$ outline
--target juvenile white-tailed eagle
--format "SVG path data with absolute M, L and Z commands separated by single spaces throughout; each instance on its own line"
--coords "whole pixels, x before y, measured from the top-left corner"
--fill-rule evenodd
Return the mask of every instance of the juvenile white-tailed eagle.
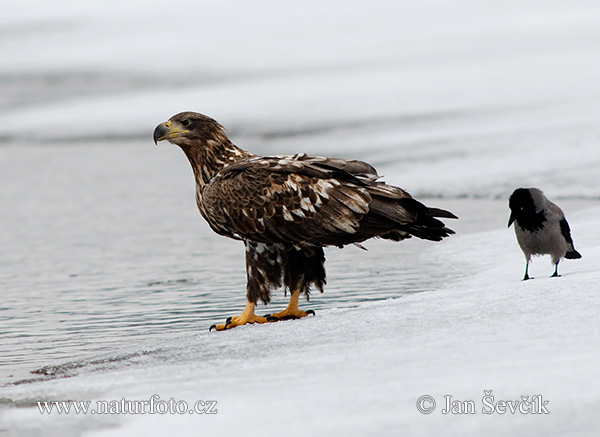
M 155 128 L 154 141 L 166 140 L 181 147 L 191 164 L 196 180 L 196 201 L 201 214 L 216 233 L 243 241 L 246 249 L 247 305 L 240 315 L 227 319 L 226 323 L 212 326 L 218 331 L 249 323 L 262 323 L 284 319 L 304 317 L 310 313 L 299 310 L 298 299 L 303 292 L 307 297 L 312 286 L 322 292 L 326 282 L 323 247 L 356 244 L 374 237 L 398 241 L 414 236 L 436 242 L 454 233 L 436 218 L 457 218 L 451 213 L 441 209 L 426 207 L 402 189 L 381 182 L 373 166 L 361 161 L 309 156 L 303 154 L 280 156 L 258 156 L 237 147 L 228 139 L 222 126 L 212 118 L 193 112 L 181 112 Z M 259 299 L 266 304 L 270 301 L 271 290 L 282 286 L 291 292 L 290 302 L 286 309 L 273 315 L 262 317 L 255 315 L 255 305 Z

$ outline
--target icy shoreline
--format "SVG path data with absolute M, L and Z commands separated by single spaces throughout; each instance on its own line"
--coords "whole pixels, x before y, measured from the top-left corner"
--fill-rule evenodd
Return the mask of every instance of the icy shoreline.
M 501 230 L 458 236 L 424 254 L 455 263 L 457 279 L 438 290 L 347 308 L 320 311 L 317 317 L 260 326 L 249 326 L 218 334 L 203 332 L 168 344 L 133 359 L 118 361 L 99 372 L 84 366 L 70 378 L 61 378 L 29 386 L 3 387 L 3 395 L 18 400 L 149 400 L 154 395 L 193 405 L 199 400 L 216 400 L 217 415 L 180 414 L 110 415 L 41 415 L 36 407 L 2 410 L 2 426 L 18 435 L 34 435 L 44 428 L 44 435 L 58 435 L 68 430 L 91 436 L 138 435 L 162 436 L 176 430 L 179 435 L 229 433 L 250 430 L 273 436 L 285 429 L 288 435 L 304 435 L 307 429 L 322 435 L 329 433 L 395 435 L 399 432 L 412 435 L 462 435 L 469 430 L 493 435 L 567 435 L 596 435 L 600 422 L 592 412 L 600 400 L 596 364 L 600 356 L 598 274 L 594 264 L 600 254 L 599 208 L 584 210 L 570 217 L 577 247 L 585 257 L 578 262 L 561 263 L 562 278 L 547 278 L 552 269 L 547 259 L 535 259 L 532 270 L 535 280 L 520 282 L 523 261 L 511 231 Z M 530 406 L 527 414 L 506 407 L 524 399 L 531 401 L 540 396 L 550 414 L 532 414 L 540 410 Z M 453 401 L 473 401 L 475 414 L 444 414 L 447 396 Z M 436 410 L 426 415 L 417 410 L 417 400 L 426 394 L 436 401 Z M 455 404 L 455 411 L 470 403 Z

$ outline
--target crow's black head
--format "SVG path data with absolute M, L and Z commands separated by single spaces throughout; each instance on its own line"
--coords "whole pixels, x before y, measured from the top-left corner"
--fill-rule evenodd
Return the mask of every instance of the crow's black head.
M 517 188 L 512 194 L 509 199 L 509 206 L 511 213 L 508 224 L 509 228 L 515 220 L 520 228 L 534 232 L 542 228 L 546 218 L 542 204 L 544 196 L 540 189 L 532 188 Z

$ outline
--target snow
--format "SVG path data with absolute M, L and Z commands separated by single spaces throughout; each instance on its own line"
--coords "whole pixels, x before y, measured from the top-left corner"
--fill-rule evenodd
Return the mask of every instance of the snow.
M 4 428 L 16 427 L 22 436 L 43 426 L 45 435 L 58 435 L 65 423 L 91 430 L 82 434 L 88 436 L 166 435 L 175 431 L 180 435 L 242 433 L 303 435 L 307 433 L 359 435 L 435 434 L 454 435 L 476 432 L 491 435 L 597 435 L 600 419 L 593 412 L 600 399 L 597 366 L 600 355 L 600 308 L 596 265 L 600 252 L 600 208 L 591 208 L 570 217 L 575 241 L 584 258 L 561 263 L 561 278 L 548 278 L 553 271 L 548 258 L 535 259 L 531 271 L 535 279 L 521 282 L 524 263 L 511 229 L 502 229 L 459 236 L 427 251 L 423 256 L 454 264 L 455 278 L 439 289 L 349 308 L 320 311 L 316 317 L 265 325 L 250 325 L 221 333 L 200 332 L 148 349 L 133 346 L 126 357 L 113 356 L 112 362 L 84 363 L 72 377 L 3 389 L 19 402 L 33 402 L 37 399 L 148 400 L 154 395 L 192 405 L 199 400 L 217 400 L 217 414 L 113 415 L 40 415 L 37 408 L 6 409 L 1 417 Z M 484 390 L 492 390 L 495 402 L 520 400 L 522 396 L 541 396 L 550 414 L 484 414 Z M 455 400 L 474 400 L 476 414 L 442 414 L 447 394 Z M 425 394 L 434 397 L 438 408 L 428 416 L 417 412 L 416 400 Z M 121 359 L 129 365 L 116 366 Z
M 198 110 L 224 123 L 236 143 L 257 153 L 310 153 L 364 159 L 375 165 L 388 182 L 403 186 L 415 196 L 458 213 L 457 235 L 417 253 L 421 264 L 450 270 L 443 285 L 394 299 L 317 311 L 316 317 L 209 333 L 203 325 L 182 335 L 166 318 L 156 325 L 124 323 L 114 351 L 48 362 L 44 375 L 28 373 L 30 380 L 0 387 L 0 436 L 45 436 L 216 435 L 225 433 L 347 435 L 598 435 L 600 329 L 597 264 L 600 255 L 599 156 L 600 126 L 600 4 L 596 1 L 439 0 L 369 3 L 308 0 L 297 5 L 273 1 L 109 1 L 97 2 L 10 0 L 1 13 L 0 194 L 4 206 L 19 198 L 18 205 L 0 210 L 4 228 L 1 278 L 14 287 L 25 275 L 23 297 L 9 295 L 0 312 L 17 302 L 28 308 L 15 323 L 23 334 L 10 339 L 10 346 L 35 336 L 42 344 L 64 320 L 38 315 L 46 293 L 56 292 L 43 306 L 73 305 L 69 275 L 79 276 L 78 325 L 85 326 L 109 311 L 138 322 L 139 301 L 179 314 L 169 298 L 208 308 L 206 286 L 188 278 L 216 276 L 222 289 L 235 289 L 237 277 L 218 274 L 239 249 L 212 236 L 193 239 L 202 224 L 194 209 L 190 170 L 178 150 L 148 148 L 155 125 L 181 110 Z M 553 270 L 548 258 L 535 259 L 529 272 L 536 279 L 522 282 L 525 263 L 512 230 L 506 229 L 508 196 L 517 186 L 538 186 L 566 211 L 581 260 L 560 263 L 561 278 L 548 278 Z M 37 401 L 69 400 L 148 401 L 155 395 L 192 405 L 199 400 L 215 400 L 218 414 L 39 414 Z M 532 400 L 537 394 L 547 401 L 548 414 L 483 414 L 485 392 L 491 390 L 496 401 Z M 348 253 L 345 285 L 367 289 L 382 278 L 366 274 L 358 255 Z M 154 293 L 147 280 L 178 278 L 182 268 L 196 294 L 183 287 L 173 294 Z M 446 396 L 476 404 L 476 414 L 442 414 Z M 430 394 L 438 405 L 431 414 L 419 413 L 416 400 Z M 499 200 L 504 212 L 482 209 L 475 199 Z M 80 343 L 72 338 L 43 346 L 53 352 Z M 104 327 L 111 336 L 113 325 L 99 323 L 93 332 L 101 341 Z M 103 291 L 122 282 L 120 300 Z M 579 201 L 587 207 L 573 213 L 563 205 Z M 211 255 L 194 271 L 203 250 Z

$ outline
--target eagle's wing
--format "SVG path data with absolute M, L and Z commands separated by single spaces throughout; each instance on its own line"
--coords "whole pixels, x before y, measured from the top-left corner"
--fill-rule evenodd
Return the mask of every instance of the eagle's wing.
M 397 240 L 408 238 L 411 234 L 425 238 L 437 240 L 451 232 L 439 221 L 433 218 L 439 210 L 431 210 L 415 200 L 403 190 L 377 181 L 378 175 L 370 165 L 359 161 L 309 157 L 302 155 L 284 157 L 265 157 L 249 159 L 226 167 L 203 189 L 202 204 L 211 227 L 221 234 L 254 241 L 269 243 L 332 245 L 340 246 L 358 242 L 377 236 Z M 429 234 L 431 225 L 436 228 L 437 235 Z
M 321 245 L 335 244 L 340 245 L 354 242 L 361 218 L 368 213 L 371 197 L 366 187 L 369 176 L 357 171 L 357 175 L 329 163 L 327 159 L 302 160 L 296 156 L 255 158 L 231 165 L 222 170 L 202 191 L 202 204 L 212 228 L 223 234 L 259 242 L 274 243 L 309 243 Z M 356 162 L 347 162 L 347 166 L 354 170 L 372 171 Z

